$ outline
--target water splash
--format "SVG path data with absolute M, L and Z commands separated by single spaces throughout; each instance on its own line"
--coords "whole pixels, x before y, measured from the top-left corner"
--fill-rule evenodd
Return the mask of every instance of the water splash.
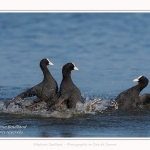
M 35 108 L 33 109 L 35 110 L 28 109 L 28 105 L 29 106 L 33 103 L 33 99 L 31 100 L 27 100 L 22 102 L 21 105 L 16 105 L 13 103 L 10 104 L 8 108 L 6 108 L 4 102 L 1 102 L 0 105 L 0 112 L 5 113 L 14 114 L 29 115 L 34 116 L 34 115 L 43 117 L 47 117 L 64 118 L 69 118 L 75 116 L 87 114 L 92 114 L 94 115 L 98 113 L 103 113 L 103 111 L 107 109 L 112 105 L 109 100 L 104 100 L 100 98 L 97 98 L 91 99 L 88 97 L 87 96 L 84 103 L 78 102 L 75 109 L 67 109 L 60 111 L 57 110 L 52 112 L 47 110 L 46 107 L 46 103 L 43 102 L 37 103 Z

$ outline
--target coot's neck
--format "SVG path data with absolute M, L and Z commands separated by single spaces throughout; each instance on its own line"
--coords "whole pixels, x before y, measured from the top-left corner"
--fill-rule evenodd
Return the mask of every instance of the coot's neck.
M 135 87 L 140 93 L 148 84 L 148 82 L 140 82 L 142 83 L 138 83 Z
M 52 76 L 50 72 L 47 67 L 48 66 L 42 65 L 40 65 L 42 71 L 44 76 L 44 79 L 42 80 L 48 80 L 52 78 Z
M 68 80 L 72 81 L 71 76 L 71 71 L 69 70 L 70 71 L 64 70 L 62 72 L 63 76 L 63 80 L 67 80 L 68 82 Z

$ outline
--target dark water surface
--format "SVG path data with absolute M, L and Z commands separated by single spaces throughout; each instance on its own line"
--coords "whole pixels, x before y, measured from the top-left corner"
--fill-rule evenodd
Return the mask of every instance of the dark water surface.
M 39 64 L 40 60 L 47 57 L 55 64 L 48 67 L 59 86 L 62 78 L 61 70 L 63 65 L 68 62 L 74 62 L 80 71 L 72 71 L 72 80 L 81 91 L 83 97 L 88 100 L 95 98 L 101 98 L 105 101 L 115 97 L 122 91 L 135 85 L 132 81 L 139 76 L 143 75 L 150 79 L 150 18 L 150 13 L 0 13 L 0 60 L 1 64 L 0 71 L 0 76 L 1 80 L 0 85 L 0 137 L 150 137 L 150 109 L 144 109 L 125 111 L 103 111 L 104 103 L 101 107 L 102 112 L 96 112 L 81 114 L 76 114 L 72 116 L 70 112 L 62 114 L 61 113 L 51 116 L 42 111 L 43 117 L 32 113 L 28 114 L 21 113 L 16 115 L 13 111 L 6 112 L 2 111 L 3 103 L 11 99 L 23 91 L 33 86 L 42 81 L 43 75 L 40 69 Z M 149 85 L 140 93 L 150 93 Z

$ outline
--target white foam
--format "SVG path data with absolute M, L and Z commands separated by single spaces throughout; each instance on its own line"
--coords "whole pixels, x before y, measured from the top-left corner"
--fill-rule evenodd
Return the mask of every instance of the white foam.
M 85 101 L 85 103 L 78 102 L 75 109 L 70 109 L 64 110 L 60 112 L 61 111 L 55 111 L 51 112 L 46 110 L 47 109 L 42 108 L 43 104 L 40 105 L 40 103 L 37 104 L 36 110 L 32 110 L 32 111 L 24 107 L 30 105 L 33 101 L 33 99 L 31 100 L 24 101 L 22 104 L 23 107 L 18 106 L 13 103 L 12 102 L 6 110 L 6 107 L 5 107 L 3 102 L 0 103 L 0 111 L 5 113 L 16 114 L 32 115 L 31 116 L 37 115 L 43 117 L 48 117 L 65 118 L 69 118 L 73 116 L 81 115 L 86 114 L 93 114 L 93 115 L 99 112 L 102 113 L 106 108 L 107 110 L 108 105 L 108 101 L 100 99 L 101 98 L 96 98 L 92 100 L 87 97 Z

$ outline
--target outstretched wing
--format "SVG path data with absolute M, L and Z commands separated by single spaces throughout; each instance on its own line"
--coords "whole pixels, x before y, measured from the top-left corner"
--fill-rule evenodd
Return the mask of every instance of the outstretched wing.
M 29 97 L 35 96 L 39 97 L 40 95 L 39 96 L 40 92 L 37 90 L 40 88 L 37 88 L 41 85 L 39 84 L 35 86 L 28 90 L 24 92 L 23 92 L 14 98 L 10 101 L 5 103 L 6 108 L 10 105 L 8 104 L 15 102 L 13 103 L 18 103 L 24 99 L 24 98 Z

